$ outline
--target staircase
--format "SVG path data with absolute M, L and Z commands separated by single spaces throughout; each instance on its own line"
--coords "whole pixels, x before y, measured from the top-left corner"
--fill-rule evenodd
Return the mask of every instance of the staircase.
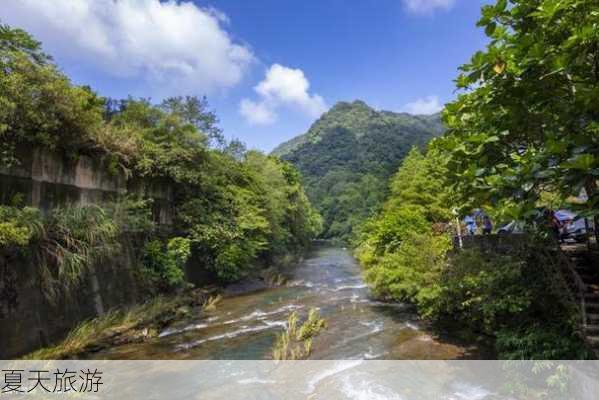
M 596 251 L 591 251 L 584 245 L 568 245 L 563 247 L 564 254 L 569 258 L 570 264 L 578 278 L 576 278 L 578 282 L 580 302 L 583 316 L 583 331 L 587 342 L 599 357 L 599 253 Z

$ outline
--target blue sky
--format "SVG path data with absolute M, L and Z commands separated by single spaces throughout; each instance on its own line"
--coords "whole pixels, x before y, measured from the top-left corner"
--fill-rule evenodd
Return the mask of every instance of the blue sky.
M 453 98 L 456 69 L 487 42 L 483 32 L 475 26 L 482 5 L 492 0 L 258 0 L 196 0 L 188 2 L 149 0 L 16 0 L 0 9 L 0 18 L 3 22 L 26 29 L 37 37 L 67 75 L 77 83 L 90 85 L 102 95 L 119 98 L 129 95 L 149 97 L 156 101 L 174 94 L 206 95 L 219 116 L 226 136 L 240 138 L 251 147 L 269 151 L 278 144 L 304 132 L 321 113 L 338 101 L 363 100 L 377 109 L 430 113 Z

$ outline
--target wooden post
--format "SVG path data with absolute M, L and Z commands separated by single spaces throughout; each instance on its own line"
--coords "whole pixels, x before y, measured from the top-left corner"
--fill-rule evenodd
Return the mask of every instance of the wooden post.
M 463 241 L 461 231 L 461 227 L 460 223 L 459 218 L 456 217 L 457 228 L 458 240 L 459 246 L 461 250 L 463 247 Z
M 589 177 L 585 183 L 586 201 L 588 205 L 590 199 L 594 197 L 598 189 L 597 186 L 597 182 L 595 177 Z M 595 215 L 593 218 L 594 226 L 594 234 L 597 247 L 599 244 L 599 215 Z
M 587 249 L 590 253 L 591 249 L 591 236 L 589 230 L 589 224 L 588 219 L 586 216 L 584 219 L 585 224 L 585 228 L 587 247 Z
M 452 212 L 455 216 L 456 222 L 456 228 L 458 239 L 459 248 L 462 249 L 463 247 L 463 242 L 461 230 L 461 226 L 459 218 L 459 214 L 457 210 L 458 209 L 453 208 Z

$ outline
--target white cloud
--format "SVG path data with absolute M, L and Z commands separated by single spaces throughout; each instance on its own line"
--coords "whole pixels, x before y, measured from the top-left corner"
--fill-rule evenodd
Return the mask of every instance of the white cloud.
M 297 106 L 309 115 L 314 116 L 318 116 L 326 110 L 326 106 L 322 97 L 316 94 L 310 95 L 308 91 L 310 85 L 302 70 L 288 68 L 274 63 L 267 72 L 265 79 L 256 86 L 255 91 L 267 101 L 279 103 L 283 103 Z
M 260 124 L 264 125 L 271 124 L 276 120 L 276 112 L 282 106 L 294 109 L 312 117 L 317 117 L 326 111 L 327 107 L 323 98 L 316 94 L 310 94 L 309 89 L 310 85 L 302 70 L 289 68 L 278 64 L 273 64 L 267 71 L 265 77 L 254 89 L 259 97 L 259 101 L 254 101 L 247 99 L 242 100 L 240 107 L 241 114 L 252 124 Z
M 275 112 L 268 106 L 263 102 L 255 102 L 251 100 L 247 99 L 243 99 L 240 104 L 240 112 L 246 119 L 250 124 L 255 125 L 269 125 L 274 123 L 277 118 Z
M 437 9 L 450 9 L 454 5 L 456 0 L 402 0 L 409 11 L 418 14 L 427 14 L 431 13 Z
M 200 8 L 191 2 L 149 0 L 15 0 L 0 9 L 0 18 L 11 25 L 22 27 L 35 35 L 49 52 L 116 76 L 128 78 L 140 78 L 144 83 L 159 89 L 164 95 L 183 91 L 194 92 L 211 92 L 215 90 L 234 86 L 241 80 L 247 68 L 255 60 L 252 51 L 246 46 L 235 42 L 224 28 L 228 23 L 227 16 L 212 8 Z
M 403 109 L 406 112 L 417 115 L 428 115 L 436 113 L 442 110 L 444 106 L 441 103 L 438 96 L 429 96 L 424 98 L 418 99 L 405 105 Z

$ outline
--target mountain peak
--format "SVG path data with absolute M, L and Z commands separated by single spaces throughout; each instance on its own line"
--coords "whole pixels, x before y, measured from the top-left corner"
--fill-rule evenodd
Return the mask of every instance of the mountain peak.
M 438 134 L 443 130 L 438 117 L 423 118 L 423 116 L 416 116 L 405 113 L 397 113 L 389 111 L 377 111 L 361 100 L 357 99 L 351 102 L 343 101 L 338 102 L 319 118 L 313 124 L 305 134 L 296 137 L 278 146 L 273 150 L 272 154 L 282 157 L 292 152 L 306 143 L 316 143 L 326 134 L 334 129 L 343 128 L 357 138 L 368 135 L 384 126 L 394 129 L 401 127 L 406 129 L 428 131 Z
M 439 116 L 424 117 L 401 113 L 375 110 L 362 101 L 357 100 L 352 102 L 339 102 L 323 115 L 310 127 L 309 131 L 277 147 L 272 153 L 295 165 L 302 175 L 308 196 L 324 217 L 324 237 L 350 238 L 353 231 L 373 210 L 380 206 L 388 178 L 396 171 L 404 157 L 413 146 L 423 147 L 432 138 L 441 134 L 443 129 Z
M 364 101 L 357 99 L 351 102 L 345 101 L 340 101 L 335 104 L 331 109 L 332 110 L 339 110 L 351 108 L 359 108 L 371 110 L 373 109 L 364 102 Z
M 322 115 L 326 116 L 329 114 L 344 113 L 353 111 L 360 112 L 375 112 L 375 110 L 373 109 L 363 101 L 358 99 L 351 102 L 344 101 L 340 101 L 333 105 L 327 112 Z

